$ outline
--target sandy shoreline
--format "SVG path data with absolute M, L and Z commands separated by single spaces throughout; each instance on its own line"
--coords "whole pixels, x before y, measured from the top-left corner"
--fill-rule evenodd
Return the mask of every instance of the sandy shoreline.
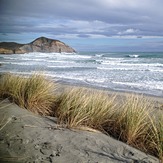
M 7 101 L 5 101 L 0 104 L 0 120 L 1 118 L 0 127 L 0 162 L 5 163 L 9 162 L 12 163 L 35 162 L 56 163 L 60 162 L 75 163 L 93 163 L 97 162 L 110 163 L 122 163 L 126 162 L 129 163 L 133 162 L 142 163 L 159 163 L 158 159 L 152 156 L 146 154 L 106 135 L 98 132 L 92 132 L 77 130 L 73 130 L 67 129 L 57 125 L 56 118 L 44 117 L 39 116 L 32 113 L 24 109 L 19 108 L 18 106 Z
M 79 83 L 75 82 L 77 83 L 68 82 L 61 80 L 57 80 L 55 81 L 61 85 L 66 86 L 72 86 L 76 87 L 74 86 L 79 87 L 90 88 L 99 90 L 106 91 L 109 93 L 110 92 L 111 94 L 115 94 L 113 93 L 121 95 L 128 94 L 133 94 L 142 95 L 148 97 L 152 97 L 154 100 L 154 98 L 158 99 L 157 98 L 161 100 L 162 98 L 163 100 L 163 96 L 155 95 L 145 93 L 135 92 L 137 91 L 122 90 L 117 90 L 103 87 L 91 85 L 92 84 L 83 83 Z
M 155 103 L 156 107 L 156 108 L 162 106 L 163 104 L 163 97 L 161 96 L 157 96 L 146 94 L 134 92 L 126 91 L 113 90 L 106 88 L 94 86 L 93 85 L 83 84 L 74 83 L 66 82 L 60 80 L 55 83 L 58 83 L 59 89 L 59 91 L 62 91 L 68 88 L 77 87 L 82 88 L 86 88 L 96 90 L 94 91 L 98 90 L 106 92 L 110 95 L 116 95 L 120 99 L 126 97 L 124 96 L 129 96 L 134 94 L 135 95 L 142 96 L 150 100 Z

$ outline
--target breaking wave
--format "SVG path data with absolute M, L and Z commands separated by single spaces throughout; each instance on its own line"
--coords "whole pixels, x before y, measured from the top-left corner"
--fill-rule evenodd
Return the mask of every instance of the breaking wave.
M 4 55 L 0 55 L 0 72 L 7 72 L 23 74 L 30 74 L 34 72 L 40 72 L 41 69 L 47 75 L 62 80 L 81 83 L 102 87 L 109 89 L 123 90 L 136 91 L 138 90 L 142 93 L 146 93 L 156 95 L 163 96 L 163 53 L 105 53 L 101 52 L 99 53 L 80 53 L 76 54 L 54 53 L 30 53 L 21 55 L 19 54 L 9 55 L 11 56 Z
M 133 58 L 137 58 L 141 56 L 137 54 L 131 54 L 133 55 L 128 55 L 128 57 Z

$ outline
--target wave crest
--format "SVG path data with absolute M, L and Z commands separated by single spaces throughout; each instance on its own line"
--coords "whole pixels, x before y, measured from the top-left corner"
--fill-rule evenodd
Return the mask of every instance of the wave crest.
M 133 58 L 137 58 L 141 56 L 137 54 L 131 54 L 133 55 L 128 55 L 128 57 Z

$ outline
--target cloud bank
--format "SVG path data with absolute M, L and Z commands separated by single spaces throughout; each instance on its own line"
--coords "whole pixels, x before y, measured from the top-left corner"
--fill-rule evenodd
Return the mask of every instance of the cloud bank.
M 163 1 L 161 0 L 116 0 L 84 0 L 80 1 L 74 0 L 64 0 L 60 1 L 54 0 L 48 0 L 44 1 L 36 0 L 0 0 L 0 35 L 2 39 L 8 39 L 12 37 L 23 38 L 29 39 L 38 35 L 45 35 L 56 38 L 61 39 L 91 39 L 122 38 L 126 39 L 141 38 L 163 38 L 163 9 L 162 11 Z

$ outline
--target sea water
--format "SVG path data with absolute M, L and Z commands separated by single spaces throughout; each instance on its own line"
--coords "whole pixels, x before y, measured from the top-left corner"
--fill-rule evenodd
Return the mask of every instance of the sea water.
M 101 87 L 104 89 L 108 89 L 122 91 L 126 91 L 142 93 L 158 96 L 163 96 L 163 53 L 113 53 L 101 52 L 95 53 L 86 52 L 82 53 L 78 53 L 74 54 L 69 53 L 34 53 L 22 54 L 4 55 L 0 55 L 0 73 L 10 72 L 11 73 L 28 75 L 37 72 L 42 72 L 53 79 L 74 84 L 83 84 L 96 87 Z

